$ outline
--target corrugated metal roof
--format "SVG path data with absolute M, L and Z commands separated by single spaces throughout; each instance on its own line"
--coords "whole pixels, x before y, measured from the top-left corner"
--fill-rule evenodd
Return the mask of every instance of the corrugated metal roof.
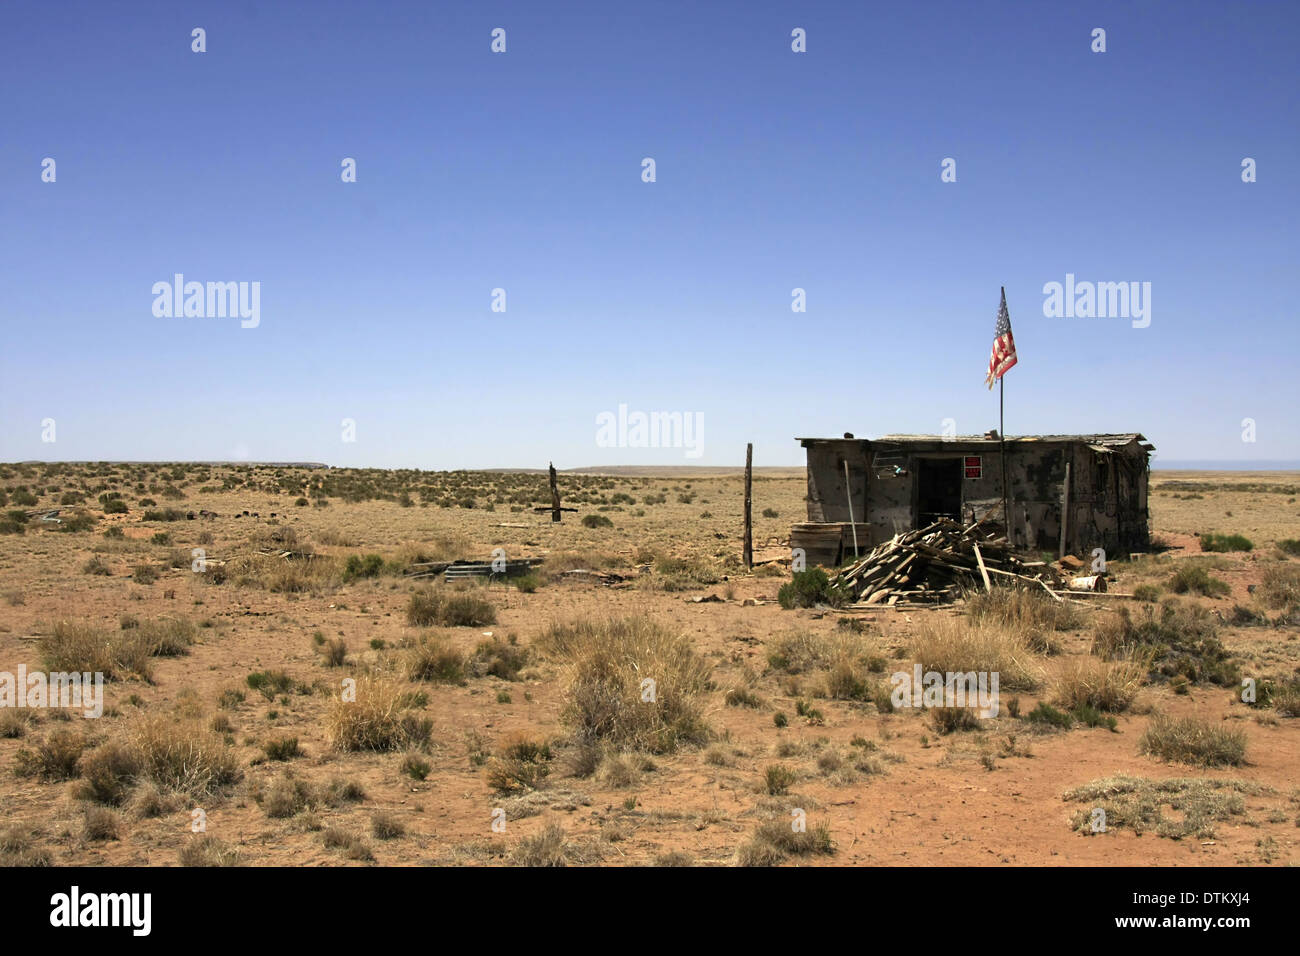
M 1142 442 L 1150 450 L 1155 449 L 1141 433 L 1100 433 L 1102 434 L 1011 436 L 1006 438 L 1007 443 L 1047 442 L 1083 442 L 1094 446 L 1121 447 L 1136 441 Z M 801 442 L 835 442 L 854 441 L 902 443 L 911 442 L 937 442 L 946 441 L 964 443 L 979 443 L 998 444 L 998 439 L 983 435 L 947 436 L 932 434 L 887 434 L 874 439 L 860 438 L 849 439 L 839 438 L 795 438 Z

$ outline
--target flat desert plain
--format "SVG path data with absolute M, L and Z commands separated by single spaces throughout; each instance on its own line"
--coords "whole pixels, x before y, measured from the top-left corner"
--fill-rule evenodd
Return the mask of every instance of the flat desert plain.
M 564 521 L 533 511 L 550 499 L 541 473 L 382 471 L 263 466 L 106 464 L 0 465 L 0 677 L 26 672 L 104 672 L 103 716 L 47 706 L 0 708 L 0 862 L 12 865 L 1282 865 L 1300 863 L 1300 474 L 1152 472 L 1152 553 L 1108 564 L 1110 595 L 1065 601 L 1008 589 L 947 606 L 848 610 L 822 604 L 784 609 L 777 596 L 790 579 L 788 530 L 805 516 L 803 469 L 757 470 L 753 494 L 755 571 L 740 566 L 744 480 L 738 471 L 649 469 L 560 474 Z M 1000 672 L 999 712 L 896 705 L 890 677 L 915 666 Z M 543 558 L 531 574 L 508 581 L 450 583 L 412 572 L 453 559 L 486 561 Z M 1207 534 L 1242 537 L 1220 553 L 1201 550 Z

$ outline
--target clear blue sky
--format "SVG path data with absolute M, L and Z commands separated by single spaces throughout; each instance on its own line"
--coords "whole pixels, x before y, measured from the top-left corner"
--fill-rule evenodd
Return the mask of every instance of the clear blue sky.
M 1300 459 L 1297 279 L 1300 274 L 1300 4 L 1264 3 L 348 3 L 6 3 L 0 7 L 0 459 L 256 459 L 431 468 L 614 464 L 740 464 L 751 440 L 757 464 L 802 464 L 795 436 L 939 431 L 947 417 L 965 434 L 997 426 L 997 393 L 983 387 L 1000 285 L 1005 285 L 1021 362 L 1006 375 L 1007 433 L 1142 430 L 1166 459 Z M 1081 280 L 1151 282 L 1151 327 L 1136 330 L 1127 319 L 1044 318 L 1042 286 L 1070 273 Z M 179 272 L 191 280 L 261 282 L 260 327 L 244 330 L 237 319 L 154 317 L 152 285 Z M 619 408 L 700 414 L 704 456 L 688 461 L 680 449 L 597 448 L 596 416 Z M 357 159 L 358 182 L 340 182 L 342 158 Z M 792 288 L 807 289 L 807 313 L 791 313 Z M 207 30 L 207 53 L 191 53 L 192 28 Z M 490 52 L 494 27 L 506 28 L 507 53 Z M 1258 182 L 1241 182 L 1242 158 L 1256 159 Z M 957 182 L 939 181 L 944 157 L 957 160 Z M 641 182 L 642 157 L 656 159 L 657 182 Z M 791 52 L 793 28 L 807 30 L 807 53 Z M 507 290 L 507 313 L 489 310 L 495 287 Z M 1093 27 L 1106 29 L 1106 53 L 1090 51 Z M 43 158 L 56 159 L 57 182 L 41 182 Z M 56 443 L 41 443 L 44 418 L 56 420 Z M 1256 442 L 1242 442 L 1242 418 L 1256 420 Z M 356 420 L 356 442 L 341 441 L 343 418 Z

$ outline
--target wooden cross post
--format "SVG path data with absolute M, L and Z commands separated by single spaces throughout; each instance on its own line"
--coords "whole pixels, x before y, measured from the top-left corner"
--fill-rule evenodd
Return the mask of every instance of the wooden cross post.
M 562 512 L 578 512 L 576 508 L 561 507 L 561 502 L 557 482 L 557 473 L 553 463 L 549 463 L 549 482 L 551 497 L 551 506 L 537 506 L 532 509 L 536 513 L 550 512 L 552 523 L 560 523 Z
M 552 501 L 552 522 L 557 523 L 561 521 L 561 499 L 558 491 L 557 478 L 557 473 L 553 463 L 549 463 L 549 482 Z

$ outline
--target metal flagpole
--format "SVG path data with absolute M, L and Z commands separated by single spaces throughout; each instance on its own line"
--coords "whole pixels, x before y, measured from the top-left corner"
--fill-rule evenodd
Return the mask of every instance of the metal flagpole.
M 1004 515 L 1008 545 L 1014 547 L 1008 500 L 1007 476 L 1005 454 L 1004 409 L 1004 376 L 999 376 L 999 427 L 1001 478 Z

